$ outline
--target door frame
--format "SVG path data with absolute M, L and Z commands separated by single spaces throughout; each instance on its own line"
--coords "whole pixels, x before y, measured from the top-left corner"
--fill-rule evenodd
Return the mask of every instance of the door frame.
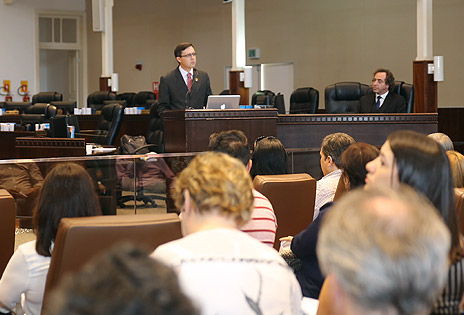
M 77 107 L 86 107 L 86 98 L 88 94 L 87 56 L 87 36 L 86 27 L 87 23 L 86 18 L 86 12 L 78 11 L 64 11 L 42 10 L 35 10 L 35 37 L 35 72 L 34 74 L 36 82 L 35 86 L 37 90 L 30 94 L 38 93 L 40 90 L 40 49 L 53 49 L 76 50 L 78 51 L 76 53 L 79 59 L 77 77 Z M 78 49 L 68 47 L 66 44 L 62 44 L 62 47 L 41 47 L 39 40 L 39 16 L 74 17 L 78 18 L 78 34 L 80 43 L 77 48 Z

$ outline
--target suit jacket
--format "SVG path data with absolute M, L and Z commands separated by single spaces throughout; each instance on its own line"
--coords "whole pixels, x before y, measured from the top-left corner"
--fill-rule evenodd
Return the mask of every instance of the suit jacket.
M 207 73 L 196 69 L 193 70 L 193 81 L 191 91 L 190 93 L 178 67 L 166 75 L 160 78 L 159 91 L 158 113 L 161 115 L 165 110 L 174 109 L 196 108 L 200 109 L 206 106 L 208 96 L 212 94 L 209 77 Z
M 375 93 L 370 93 L 365 95 L 360 98 L 358 109 L 358 113 L 406 113 L 406 101 L 403 96 L 397 94 L 390 91 L 384 101 L 382 105 L 378 110 L 376 107 L 376 98 Z

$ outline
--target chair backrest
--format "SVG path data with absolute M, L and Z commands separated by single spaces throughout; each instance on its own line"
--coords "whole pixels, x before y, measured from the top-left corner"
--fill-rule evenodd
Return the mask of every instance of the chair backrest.
M 337 185 L 337 187 L 334 196 L 334 201 L 337 201 L 347 192 L 344 181 L 343 176 L 341 176 Z
M 14 252 L 15 238 L 15 202 L 14 198 L 10 195 L 8 191 L 4 189 L 0 189 L 0 250 L 0 277 L 1 277 L 5 268 Z
M 60 115 L 72 115 L 74 112 L 74 110 L 77 106 L 77 102 L 75 101 L 51 101 L 53 102 L 49 103 L 57 108 L 57 114 Z
M 275 93 L 269 90 L 257 90 L 252 96 L 251 105 L 272 105 L 275 94 Z
M 459 228 L 461 235 L 464 235 L 464 188 L 455 188 L 455 205 Z
M 339 82 L 334 84 L 330 85 L 325 88 L 325 110 L 327 114 L 348 113 L 356 111 L 359 101 L 362 96 L 366 95 L 369 89 L 368 85 L 357 82 Z
M 24 114 L 27 108 L 31 106 L 33 104 L 30 102 L 15 102 L 5 101 L 3 107 L 4 109 L 8 111 L 13 110 L 18 110 L 19 112 L 19 114 Z
M 116 94 L 115 92 L 107 91 L 97 91 L 88 95 L 87 100 L 87 107 L 94 108 L 98 110 L 102 109 L 104 106 L 104 101 L 107 100 L 116 100 Z
M 274 209 L 278 226 L 276 234 L 276 240 L 274 244 L 274 248 L 278 249 L 280 244 L 279 238 L 284 236 L 295 235 L 306 228 L 312 222 L 315 204 L 316 180 L 306 173 L 299 174 L 269 175 L 259 175 L 254 178 L 253 182 L 254 188 L 267 197 L 270 201 Z
M 127 93 L 123 93 L 117 94 L 116 99 L 119 100 L 123 100 L 126 102 L 126 106 L 131 107 L 132 107 L 134 103 L 134 99 L 136 95 L 136 93 L 132 92 L 125 92 Z
M 63 101 L 63 96 L 61 93 L 55 92 L 40 92 L 37 94 L 33 95 L 32 100 L 32 104 L 41 103 L 50 103 L 56 101 Z
M 55 117 L 57 113 L 57 109 L 56 106 L 45 103 L 37 103 L 33 105 L 32 105 L 26 109 L 25 114 L 34 114 L 43 115 L 45 119 L 49 120 L 51 118 Z
M 133 101 L 133 106 L 135 107 L 139 107 L 150 108 L 150 106 L 148 102 L 150 100 L 156 100 L 156 96 L 153 92 L 149 91 L 142 91 L 138 93 L 137 93 Z
M 101 113 L 97 128 L 94 134 L 94 142 L 104 145 L 113 145 L 121 125 L 124 112 L 123 106 L 119 104 L 110 104 L 104 106 L 101 111 Z
M 66 218 L 61 219 L 55 241 L 44 291 L 44 305 L 47 303 L 46 299 L 50 292 L 57 285 L 64 275 L 75 273 L 90 260 L 97 255 L 107 250 L 115 244 L 123 241 L 145 246 L 148 250 L 153 250 L 160 245 L 182 237 L 181 233 L 180 220 L 176 214 L 169 213 L 167 214 L 104 216 L 88 217 Z
M 163 123 L 162 119 L 159 115 L 157 110 L 158 104 L 156 101 L 155 103 L 151 105 L 150 110 L 149 122 L 149 126 L 146 138 L 147 143 L 157 145 L 149 149 L 158 153 L 164 153 L 164 147 L 163 143 L 164 135 Z
M 415 94 L 414 85 L 406 83 L 403 81 L 395 81 L 391 88 L 390 86 L 390 91 L 400 95 L 404 97 L 406 99 L 407 109 L 406 113 L 413 113 L 414 111 L 414 98 Z
M 318 109 L 319 103 L 319 91 L 313 88 L 309 87 L 302 87 L 304 88 L 299 88 L 292 92 L 290 99 L 290 114 L 316 114 Z

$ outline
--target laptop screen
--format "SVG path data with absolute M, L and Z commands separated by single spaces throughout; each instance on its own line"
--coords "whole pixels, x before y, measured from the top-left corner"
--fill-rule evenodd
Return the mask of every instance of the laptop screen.
M 239 109 L 240 95 L 210 95 L 207 102 L 206 109 Z

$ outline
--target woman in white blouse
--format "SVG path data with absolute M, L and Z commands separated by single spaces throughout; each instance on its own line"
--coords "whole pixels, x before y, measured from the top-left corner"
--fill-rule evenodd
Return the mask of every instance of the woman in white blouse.
M 13 311 L 18 313 L 18 308 L 22 314 L 40 314 L 42 305 L 43 294 L 53 246 L 60 220 L 64 217 L 73 217 L 92 216 L 101 214 L 100 208 L 92 180 L 83 167 L 73 163 L 59 164 L 46 176 L 39 199 L 37 207 L 34 212 L 34 229 L 37 239 L 21 245 L 11 258 L 0 281 L 0 312 L 5 313 Z

